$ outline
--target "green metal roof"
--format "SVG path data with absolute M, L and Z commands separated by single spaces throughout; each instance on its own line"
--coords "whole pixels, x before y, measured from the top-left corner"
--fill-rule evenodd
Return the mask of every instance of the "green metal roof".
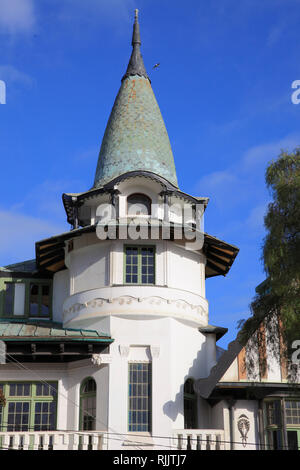
M 7 341 L 91 341 L 111 343 L 113 341 L 110 336 L 104 333 L 94 330 L 63 328 L 62 323 L 46 322 L 32 322 L 0 321 L 0 340 Z
M 36 265 L 36 261 L 34 258 L 33 260 L 29 260 L 5 266 L 0 268 L 1 271 L 16 272 L 34 272 L 37 270 Z
M 137 17 L 136 19 L 133 38 L 133 51 L 126 74 L 123 78 L 121 87 L 114 104 L 107 124 L 100 151 L 94 184 L 94 188 L 99 188 L 122 174 L 133 171 L 148 171 L 161 176 L 177 187 L 178 186 L 173 155 L 167 131 L 158 105 L 151 87 L 150 81 L 144 68 L 142 57 L 139 50 L 140 45 L 139 32 L 137 34 Z

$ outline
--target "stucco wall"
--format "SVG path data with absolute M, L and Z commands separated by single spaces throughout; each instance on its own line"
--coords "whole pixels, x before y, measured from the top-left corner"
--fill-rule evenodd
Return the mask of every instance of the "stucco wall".
M 53 287 L 52 304 L 53 320 L 59 322 L 63 322 L 63 304 L 65 300 L 70 294 L 70 279 L 69 270 L 65 269 L 56 273 L 53 278 Z

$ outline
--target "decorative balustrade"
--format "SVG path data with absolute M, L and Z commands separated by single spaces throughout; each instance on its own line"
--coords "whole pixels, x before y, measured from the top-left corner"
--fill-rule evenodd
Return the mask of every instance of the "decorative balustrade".
M 224 435 L 224 431 L 219 429 L 185 429 L 183 430 L 177 430 L 173 431 L 173 437 L 174 443 L 179 450 L 225 450 Z
M 3 450 L 102 450 L 104 441 L 104 433 L 88 431 L 89 432 L 55 431 L 47 431 L 43 432 L 0 432 L 0 449 Z

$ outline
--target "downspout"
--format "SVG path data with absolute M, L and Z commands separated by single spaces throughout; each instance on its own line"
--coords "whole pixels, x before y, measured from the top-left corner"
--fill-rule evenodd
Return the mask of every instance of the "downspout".
M 282 398 L 280 402 L 281 406 L 281 415 L 282 425 L 283 443 L 283 450 L 288 450 L 288 441 L 286 425 L 286 417 L 285 406 L 285 402 L 283 398 Z
M 231 398 L 227 400 L 229 413 L 229 419 L 230 437 L 230 450 L 234 450 L 234 415 L 233 410 L 234 412 L 234 406 L 236 402 L 237 401 Z
M 258 417 L 259 437 L 259 450 L 265 450 L 266 446 L 265 445 L 264 426 L 263 413 L 263 401 L 261 398 L 258 403 Z

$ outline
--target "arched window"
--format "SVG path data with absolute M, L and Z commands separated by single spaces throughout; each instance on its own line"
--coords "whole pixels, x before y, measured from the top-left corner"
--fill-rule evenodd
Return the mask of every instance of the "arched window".
M 197 429 L 197 397 L 194 391 L 194 379 L 187 379 L 184 385 L 184 429 Z
M 136 193 L 127 197 L 127 213 L 129 216 L 144 215 L 151 215 L 151 203 L 152 203 L 151 199 L 147 196 L 143 194 L 137 193 Z
M 96 430 L 96 381 L 92 378 L 88 378 L 83 381 L 80 390 L 80 430 Z

